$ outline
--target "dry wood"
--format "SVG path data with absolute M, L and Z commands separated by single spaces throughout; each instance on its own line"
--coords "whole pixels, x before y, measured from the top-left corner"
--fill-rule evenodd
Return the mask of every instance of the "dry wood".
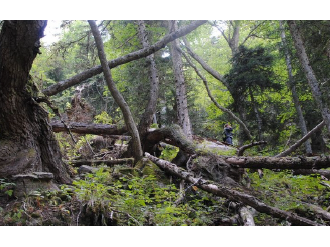
M 330 221 L 330 213 L 325 210 L 324 210 L 320 207 L 316 205 L 311 204 L 302 202 L 303 204 L 304 205 L 308 207 L 308 209 L 309 209 L 315 213 L 316 215 L 324 220 Z
M 132 158 L 122 158 L 124 159 L 106 160 L 76 160 L 66 161 L 70 164 L 75 167 L 78 167 L 84 165 L 97 165 L 104 164 L 108 166 L 110 166 L 120 164 L 126 164 L 133 165 L 134 161 L 134 159 Z
M 255 226 L 254 219 L 252 214 L 248 208 L 246 207 L 241 207 L 239 210 L 239 215 L 242 221 L 243 221 L 243 225 L 246 226 Z
M 294 213 L 287 212 L 271 206 L 269 206 L 253 196 L 221 185 L 213 183 L 212 181 L 208 181 L 201 178 L 195 178 L 192 173 L 190 173 L 181 168 L 177 167 L 176 165 L 164 160 L 162 160 L 149 154 L 148 152 L 144 155 L 158 166 L 171 174 L 181 178 L 187 181 L 187 182 L 195 184 L 199 188 L 206 191 L 221 197 L 225 197 L 232 201 L 241 202 L 246 205 L 248 205 L 256 209 L 257 211 L 268 214 L 274 217 L 289 221 L 296 225 L 321 225 L 317 223 L 305 218 L 299 216 Z
M 254 146 L 266 144 L 268 143 L 265 141 L 260 141 L 258 142 L 253 142 L 249 144 L 243 146 L 239 148 L 238 153 L 237 151 L 237 156 L 243 156 L 245 150 Z
M 304 136 L 298 141 L 289 148 L 286 150 L 275 156 L 276 157 L 282 157 L 286 156 L 294 151 L 310 138 L 312 134 L 319 130 L 325 125 L 325 121 L 324 120 L 320 123 Z
M 116 125 L 100 124 L 92 124 L 84 123 L 72 122 L 67 124 L 67 126 L 70 130 L 71 132 L 80 134 L 84 134 L 105 135 L 119 135 L 123 134 L 127 132 L 127 128 L 125 127 L 118 128 L 118 126 Z M 67 131 L 63 123 L 59 121 L 53 121 L 50 123 L 52 128 L 53 132 L 63 132 Z
M 330 180 L 330 170 L 324 170 L 308 169 L 296 169 L 298 170 L 293 170 L 293 175 L 305 175 L 318 174 L 325 177 L 326 178 Z
M 317 169 L 326 168 L 330 167 L 330 156 L 318 157 L 283 157 L 279 158 L 275 157 L 263 157 L 259 156 L 253 157 L 245 157 L 247 156 L 236 157 L 223 157 L 224 161 L 229 164 L 235 167 L 246 168 L 252 168 L 257 169 L 261 168 L 272 169 Z

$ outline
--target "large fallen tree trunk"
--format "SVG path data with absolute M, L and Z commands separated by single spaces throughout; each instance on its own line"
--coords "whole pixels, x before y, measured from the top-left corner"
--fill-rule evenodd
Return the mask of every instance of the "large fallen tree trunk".
M 148 153 L 144 155 L 158 166 L 171 174 L 183 179 L 188 182 L 193 184 L 199 188 L 206 191 L 218 196 L 227 198 L 232 201 L 241 202 L 254 208 L 261 213 L 265 213 L 277 218 L 281 219 L 286 220 L 296 225 L 312 225 L 314 226 L 319 224 L 310 220 L 299 216 L 294 213 L 287 212 L 271 206 L 267 205 L 255 197 L 245 193 L 223 186 L 219 184 L 212 183 L 212 181 L 208 181 L 200 178 L 195 178 L 192 173 L 186 171 L 167 161 L 158 158 L 153 156 Z
M 118 128 L 118 126 L 116 125 L 100 124 L 89 124 L 85 123 L 71 122 L 73 123 L 68 123 L 67 125 L 71 132 L 81 134 L 85 134 L 106 135 L 121 135 L 127 132 L 127 128 L 125 127 Z M 52 120 L 51 125 L 53 132 L 63 132 L 67 131 L 67 130 L 62 122 L 58 121 L 53 121 Z
M 330 167 L 330 156 L 318 157 L 284 157 L 280 158 L 274 157 L 263 157 L 259 156 L 255 157 L 241 157 L 223 157 L 223 160 L 227 163 L 235 167 L 240 168 L 250 168 L 257 169 L 261 168 L 272 169 L 317 169 L 326 168 Z

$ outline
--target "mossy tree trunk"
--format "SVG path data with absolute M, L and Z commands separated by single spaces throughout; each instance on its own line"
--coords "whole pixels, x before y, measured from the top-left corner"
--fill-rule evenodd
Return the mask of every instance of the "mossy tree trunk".
M 37 171 L 43 171 L 53 173 L 56 180 L 62 183 L 69 183 L 71 180 L 67 169 L 61 158 L 60 148 L 53 134 L 50 126 L 48 122 L 48 113 L 38 104 L 32 99 L 33 84 L 29 74 L 34 59 L 39 52 L 40 43 L 39 40 L 42 36 L 47 23 L 46 21 L 5 21 L 2 28 L 0 36 L 0 177 L 9 177 L 13 175 Z

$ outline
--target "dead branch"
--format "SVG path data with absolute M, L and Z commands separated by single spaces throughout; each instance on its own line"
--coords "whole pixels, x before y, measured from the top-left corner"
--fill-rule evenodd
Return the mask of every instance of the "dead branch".
M 227 198 L 232 201 L 241 202 L 246 205 L 248 205 L 256 209 L 257 211 L 268 214 L 274 217 L 289 221 L 297 225 L 321 225 L 317 223 L 305 218 L 299 216 L 294 213 L 287 212 L 274 207 L 269 206 L 253 196 L 221 185 L 213 183 L 212 181 L 208 181 L 201 178 L 195 178 L 192 173 L 190 173 L 165 160 L 162 160 L 149 154 L 148 152 L 144 155 L 158 166 L 171 174 L 181 178 L 190 183 L 192 183 L 199 188 L 206 191 L 218 196 Z
M 323 121 L 320 123 L 309 132 L 303 137 L 289 148 L 286 150 L 275 156 L 276 157 L 282 157 L 286 156 L 294 151 L 299 147 L 307 140 L 311 137 L 312 134 L 321 129 L 325 125 L 325 121 Z
M 113 68 L 126 63 L 145 57 L 163 48 L 170 42 L 182 36 L 187 34 L 206 22 L 207 21 L 199 20 L 193 22 L 188 25 L 183 27 L 176 31 L 171 33 L 164 36 L 165 37 L 149 47 L 130 53 L 126 55 L 110 61 L 108 61 L 109 68 Z M 49 87 L 42 91 L 46 96 L 51 96 L 63 91 L 68 88 L 78 84 L 98 74 L 102 73 L 102 66 L 98 66 L 94 67 L 76 75 L 64 81 L 61 81 Z
M 121 127 L 120 129 L 117 125 L 99 124 L 90 124 L 84 123 L 72 122 L 67 124 L 67 126 L 70 130 L 72 132 L 80 134 L 84 134 L 105 135 L 119 135 L 123 134 L 127 132 L 127 128 L 125 127 Z M 62 132 L 66 131 L 64 124 L 59 121 L 53 121 L 50 123 L 52 128 L 53 132 Z
M 330 170 L 324 170 L 308 169 L 296 169 L 298 170 L 293 170 L 293 175 L 305 175 L 318 174 L 330 180 Z
M 133 165 L 134 163 L 134 159 L 132 158 L 122 158 L 124 159 L 106 160 L 77 160 L 65 161 L 67 162 L 73 166 L 75 167 L 79 167 L 83 165 L 99 165 L 104 164 L 108 166 L 111 166 L 119 164 L 124 164 Z
M 243 156 L 239 157 L 233 157 L 223 157 L 224 161 L 229 164 L 235 167 L 244 168 L 250 168 L 257 169 L 261 168 L 270 169 L 317 169 L 326 168 L 330 167 L 330 156 L 316 157 L 283 157 L 279 158 L 275 157 L 264 157 L 260 156 L 252 157 Z
M 232 111 L 220 105 L 212 95 L 210 90 L 208 86 L 208 83 L 205 77 L 201 74 L 197 68 L 192 62 L 186 54 L 178 47 L 181 53 L 185 58 L 190 65 L 195 71 L 197 75 L 201 78 L 204 84 L 207 91 L 208 95 L 211 100 L 218 108 L 224 112 L 228 113 L 232 118 L 238 122 L 238 123 L 242 128 L 248 137 L 248 138 L 252 140 L 253 138 L 250 132 L 242 120 L 237 117 Z
M 243 146 L 239 148 L 238 153 L 237 151 L 237 156 L 243 156 L 245 150 L 254 146 L 265 144 L 267 144 L 267 142 L 265 141 L 260 141 L 258 142 L 253 142 L 249 144 Z

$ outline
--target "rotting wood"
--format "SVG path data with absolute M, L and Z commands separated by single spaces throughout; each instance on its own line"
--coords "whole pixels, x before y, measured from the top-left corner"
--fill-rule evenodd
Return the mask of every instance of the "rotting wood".
M 71 132 L 80 134 L 84 134 L 105 135 L 121 135 L 127 132 L 127 128 L 125 127 L 118 127 L 117 125 L 99 124 L 90 124 L 84 123 L 72 122 L 67 124 L 67 125 Z M 59 121 L 53 121 L 52 120 L 51 125 L 53 132 L 65 132 L 66 130 L 64 124 Z
M 292 174 L 295 175 L 308 175 L 317 174 L 322 176 L 325 177 L 325 178 L 330 180 L 330 170 L 324 170 L 308 169 L 296 169 L 298 170 L 293 170 Z
M 281 210 L 277 208 L 267 205 L 255 197 L 251 195 L 211 182 L 213 181 L 208 181 L 201 178 L 195 178 L 192 173 L 188 172 L 183 169 L 176 166 L 176 165 L 164 160 L 162 160 L 149 154 L 148 152 L 144 155 L 158 166 L 171 174 L 181 178 L 185 180 L 190 183 L 192 183 L 199 188 L 206 191 L 218 196 L 227 198 L 232 201 L 241 202 L 252 207 L 261 213 L 265 213 L 277 218 L 288 221 L 296 225 L 311 225 L 315 226 L 319 224 L 306 218 L 301 217 L 294 213 L 289 212 Z
M 133 165 L 134 163 L 134 159 L 132 158 L 123 158 L 123 159 L 105 160 L 77 160 L 65 161 L 75 167 L 78 167 L 84 165 L 99 165 L 104 164 L 108 166 L 110 166 L 120 164 L 124 164 Z
M 237 157 L 234 156 L 230 157 L 223 157 L 224 161 L 229 164 L 235 167 L 246 168 L 252 168 L 257 169 L 261 168 L 270 169 L 279 169 L 283 170 L 288 169 L 317 169 L 326 168 L 330 167 L 330 156 L 316 157 L 279 157 L 281 158 L 273 157 L 264 157 L 260 156 L 252 157 L 243 156 Z

